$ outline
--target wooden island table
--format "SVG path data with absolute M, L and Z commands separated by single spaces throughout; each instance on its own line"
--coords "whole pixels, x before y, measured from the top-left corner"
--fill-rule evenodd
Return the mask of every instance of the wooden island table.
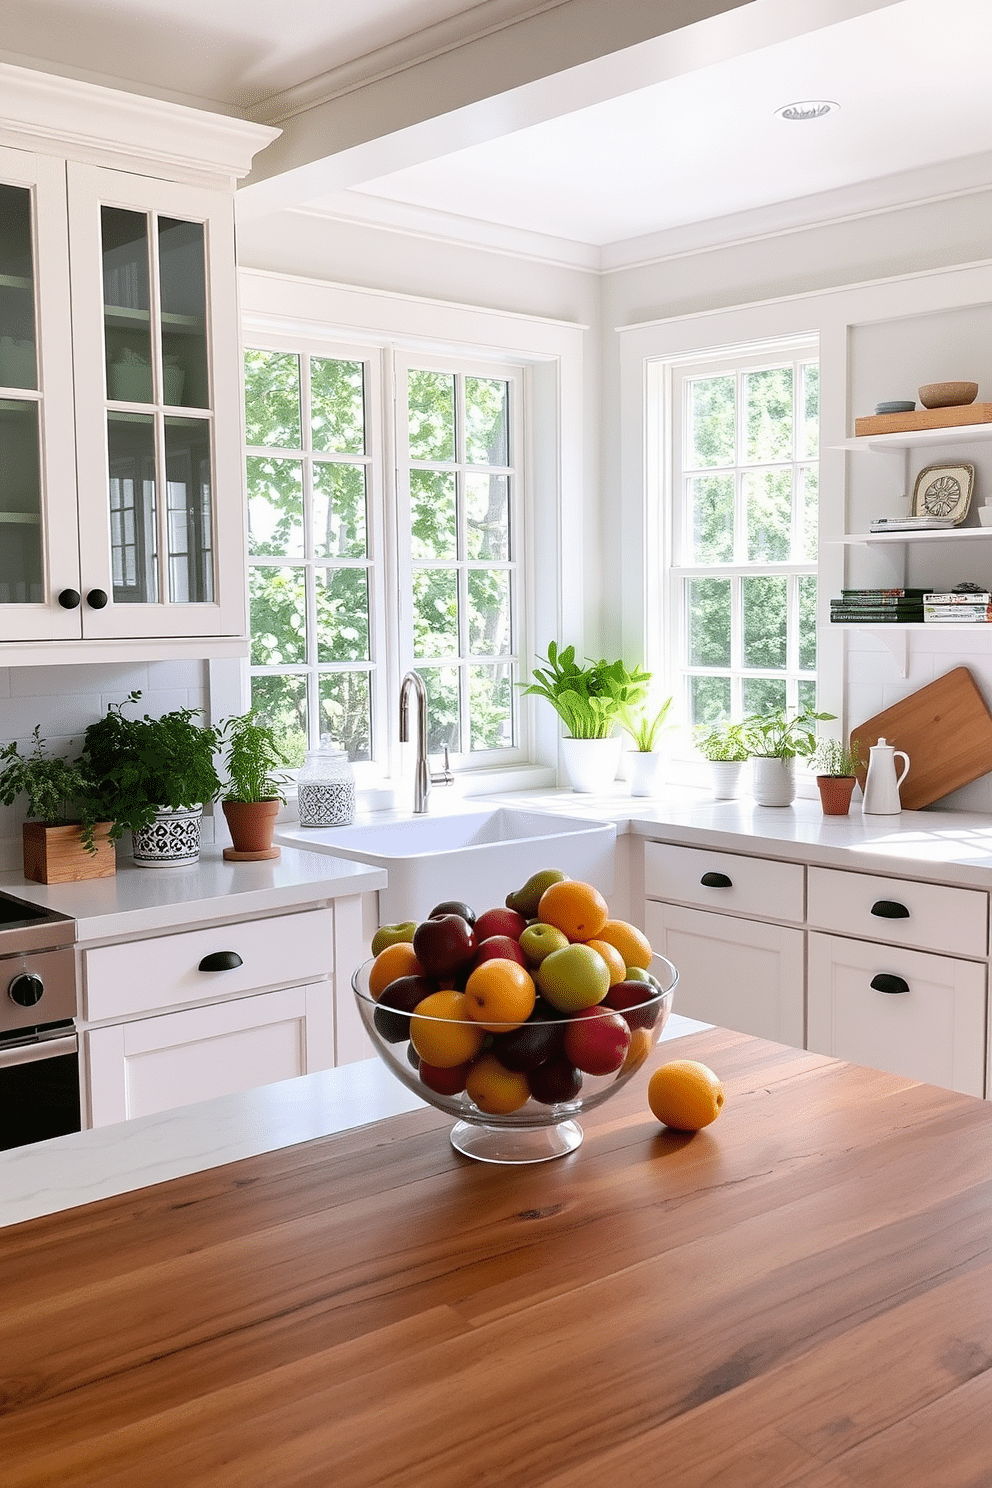
M 451 1150 L 447 1118 L 428 1108 L 0 1230 L 0 1483 L 15 1488 L 526 1488 L 972 1488 L 992 1484 L 992 1104 L 715 1028 L 656 1050 L 656 1057 L 702 1058 L 724 1079 L 728 1103 L 715 1125 L 689 1138 L 660 1128 L 646 1108 L 646 1074 L 582 1120 L 586 1142 L 566 1159 L 521 1169 L 474 1164 Z

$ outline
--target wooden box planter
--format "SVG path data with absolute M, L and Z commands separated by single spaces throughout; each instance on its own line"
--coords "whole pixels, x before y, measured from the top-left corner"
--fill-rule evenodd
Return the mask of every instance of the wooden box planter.
M 96 854 L 89 853 L 82 844 L 80 826 L 76 824 L 50 824 L 39 822 L 25 822 L 23 826 L 23 869 L 25 877 L 44 884 L 63 883 L 114 876 L 116 872 L 115 846 L 109 837 L 111 823 L 97 823 L 94 829 Z

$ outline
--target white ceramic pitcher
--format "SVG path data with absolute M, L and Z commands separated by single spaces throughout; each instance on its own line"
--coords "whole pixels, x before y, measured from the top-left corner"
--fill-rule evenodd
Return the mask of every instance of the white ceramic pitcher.
M 910 758 L 905 752 L 897 750 L 883 738 L 879 738 L 875 746 L 871 746 L 863 797 L 863 814 L 898 814 L 901 810 L 899 787 L 910 769 Z M 896 757 L 904 762 L 901 772 L 897 776 L 895 763 Z

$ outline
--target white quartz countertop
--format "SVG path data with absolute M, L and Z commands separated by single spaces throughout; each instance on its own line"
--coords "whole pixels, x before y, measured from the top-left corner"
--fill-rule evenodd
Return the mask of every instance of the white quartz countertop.
M 361 1126 L 423 1106 L 423 1102 L 375 1058 L 179 1108 L 0 1152 L 0 1226 L 12 1224 Z M 672 1013 L 662 1035 L 662 1042 L 712 1026 Z
M 894 816 L 865 816 L 856 803 L 846 817 L 824 817 L 818 800 L 797 799 L 788 807 L 762 807 L 748 797 L 720 802 L 703 790 L 670 786 L 662 797 L 632 798 L 620 782 L 609 793 L 595 796 L 564 790 L 530 791 L 497 798 L 502 802 L 532 809 L 614 821 L 618 831 L 733 852 L 741 852 L 877 873 L 887 873 L 988 889 L 992 888 L 992 815 L 934 810 L 906 811 Z
M 0 888 L 22 899 L 75 919 L 79 944 L 121 936 L 180 927 L 185 923 L 237 918 L 379 889 L 386 884 L 386 873 L 380 868 L 286 846 L 278 859 L 249 863 L 225 861 L 220 847 L 204 847 L 198 862 L 190 867 L 142 868 L 127 860 L 119 861 L 115 876 L 67 884 L 40 885 L 13 871 L 0 874 Z

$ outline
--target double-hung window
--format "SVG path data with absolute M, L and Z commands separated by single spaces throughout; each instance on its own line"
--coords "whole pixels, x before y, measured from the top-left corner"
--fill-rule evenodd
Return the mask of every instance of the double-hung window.
M 671 513 L 670 618 L 672 681 L 684 718 L 693 726 L 777 708 L 813 708 L 816 698 L 817 540 L 819 387 L 816 345 L 802 344 L 740 353 L 672 368 L 670 381 Z
M 422 674 L 428 692 L 428 748 L 436 753 L 446 746 L 462 767 L 520 758 L 519 679 L 522 528 L 521 524 L 522 368 L 398 354 L 386 347 L 314 348 L 249 348 L 245 355 L 252 706 L 276 730 L 294 766 L 327 733 L 375 775 L 388 775 L 397 755 L 389 726 L 402 673 L 413 666 Z

